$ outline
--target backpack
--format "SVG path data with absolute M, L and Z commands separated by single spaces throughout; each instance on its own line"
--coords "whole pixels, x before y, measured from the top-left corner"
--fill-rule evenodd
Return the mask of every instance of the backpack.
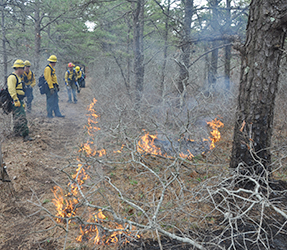
M 83 70 L 81 70 L 82 74 L 82 78 L 85 79 L 86 77 L 86 76 Z
M 9 114 L 13 109 L 13 100 L 9 93 L 7 86 L 6 88 L 2 88 L 0 91 L 0 108 L 2 108 L 5 114 Z M 17 81 L 16 86 L 16 88 L 19 84 L 18 79 L 18 77 L 14 74 L 13 73 L 9 75 L 15 75 Z
M 9 114 L 13 109 L 13 100 L 10 95 L 8 91 L 8 90 L 7 86 L 6 88 L 2 88 L 0 91 L 0 106 L 3 110 L 5 114 Z
M 49 91 L 49 87 L 47 82 L 44 76 L 44 74 L 43 74 L 39 77 L 38 81 L 38 85 L 40 92 L 41 95 L 47 94 Z M 51 65 L 47 65 L 46 67 L 50 67 L 51 68 L 51 77 L 52 75 L 52 68 L 49 66 Z

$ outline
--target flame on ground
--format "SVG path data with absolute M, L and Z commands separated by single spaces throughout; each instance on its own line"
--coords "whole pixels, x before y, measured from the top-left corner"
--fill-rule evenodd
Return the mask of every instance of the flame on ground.
M 138 144 L 137 151 L 140 153 L 147 153 L 157 155 L 162 155 L 161 153 L 161 149 L 155 145 L 154 146 L 154 141 L 157 137 L 157 135 L 150 135 L 149 132 L 146 132 L 141 138 L 138 142 Z
M 156 155 L 159 155 L 171 158 L 172 157 L 165 155 L 167 154 L 162 155 L 161 149 L 154 144 L 155 139 L 157 139 L 157 134 L 153 135 L 148 132 L 144 132 L 146 133 L 139 139 L 137 147 L 137 151 L 142 154 L 145 153 Z M 221 121 L 216 118 L 210 122 L 206 122 L 212 129 L 211 133 L 210 131 L 211 137 L 210 135 L 209 139 L 204 139 L 203 137 L 203 141 L 210 141 L 210 149 L 211 151 L 215 147 L 215 143 L 219 141 L 221 137 L 221 135 L 218 129 L 224 126 L 224 125 Z M 195 156 L 189 151 L 191 150 L 187 150 L 189 154 L 184 154 L 183 152 L 179 153 L 179 156 L 186 159 L 191 160 Z M 189 141 L 193 141 L 195 140 L 189 139 Z
M 121 225 L 117 223 L 111 223 L 114 225 L 109 228 L 114 228 L 118 231 L 113 232 L 109 235 L 105 234 L 104 230 L 103 230 L 99 228 L 94 224 L 103 224 L 106 217 L 101 210 L 100 208 L 99 211 L 91 216 L 91 217 L 87 222 L 89 223 L 86 225 L 84 225 L 80 227 L 81 235 L 76 238 L 77 242 L 88 241 L 93 241 L 94 244 L 100 245 L 110 245 L 110 244 L 119 242 L 120 237 L 124 244 L 129 242 L 128 237 L 131 237 L 131 233 L 127 230 Z M 139 234 L 135 237 L 140 238 Z M 132 229 L 135 230 L 134 226 Z
M 55 186 L 53 190 L 54 197 L 55 197 L 52 201 L 56 208 L 57 212 L 56 217 L 57 215 L 56 221 L 59 222 L 64 222 L 65 217 L 66 218 L 70 218 L 76 215 L 76 211 L 77 211 L 76 205 L 78 204 L 78 200 L 75 198 L 70 199 L 64 198 L 63 191 L 59 186 Z M 69 220 L 69 224 L 70 222 L 72 220 Z
M 89 167 L 78 162 L 78 167 L 75 174 L 72 175 L 73 180 L 68 185 L 71 191 L 64 195 L 63 189 L 59 186 L 55 186 L 53 192 L 55 197 L 52 201 L 56 208 L 56 222 L 61 223 L 65 223 L 65 219 L 69 219 L 69 224 L 75 215 L 77 215 L 77 209 L 79 190 L 83 188 L 85 181 L 90 178 L 86 171 Z M 127 231 L 122 225 L 115 223 L 109 222 L 111 230 L 117 230 L 109 235 L 106 235 L 104 230 L 94 224 L 96 223 L 101 224 L 105 223 L 106 217 L 100 209 L 88 219 L 86 225 L 81 225 L 80 228 L 81 235 L 75 239 L 79 242 L 84 240 L 91 241 L 95 244 L 110 244 L 119 242 L 120 237 L 125 244 L 129 242 L 127 238 L 131 236 L 131 232 Z M 94 99 L 88 108 L 89 113 L 88 116 L 88 124 L 86 127 L 89 135 L 92 139 L 81 145 L 79 152 L 83 152 L 87 157 L 98 156 L 100 157 L 106 154 L 106 149 L 97 150 L 93 142 L 94 140 L 94 132 L 101 130 L 97 125 L 97 118 L 99 117 L 94 110 L 94 106 L 98 100 Z M 121 150 L 122 150 L 124 146 L 123 144 Z M 136 237 L 140 237 L 138 234 Z M 80 159 L 77 160 L 80 162 Z
M 120 238 L 126 243 L 129 242 L 128 238 L 132 236 L 130 231 L 126 229 L 120 224 L 108 220 L 100 209 L 91 215 L 86 224 L 80 226 L 80 230 L 81 234 L 75 239 L 79 242 L 84 241 L 91 241 L 95 244 L 106 244 L 117 243 Z M 75 174 L 72 175 L 73 180 L 68 184 L 71 191 L 64 195 L 63 189 L 58 186 L 54 187 L 53 193 L 55 198 L 52 201 L 56 208 L 56 221 L 60 223 L 65 223 L 67 218 L 70 222 L 77 214 L 77 208 L 79 192 L 86 180 L 90 178 L 86 170 L 90 167 L 80 163 L 80 159 Z M 93 99 L 93 102 L 89 105 L 88 110 L 91 114 L 88 114 L 88 124 L 86 127 L 91 140 L 89 140 L 85 143 L 81 145 L 79 152 L 83 152 L 87 156 L 104 156 L 106 153 L 106 149 L 98 150 L 94 144 L 94 133 L 101 129 L 97 126 L 98 121 L 97 120 L 99 116 L 95 113 L 94 106 L 98 100 Z M 138 140 L 137 151 L 140 153 L 147 153 L 157 155 L 162 155 L 161 149 L 154 144 L 157 135 L 153 135 L 147 132 Z M 216 119 L 206 123 L 213 129 L 210 133 L 211 135 L 209 138 L 211 142 L 210 149 L 215 148 L 215 143 L 220 140 L 220 133 L 217 129 L 224 126 L 222 122 Z M 194 157 L 188 149 L 188 154 L 180 153 L 180 157 L 189 159 L 190 160 Z M 108 231 L 116 230 L 109 235 L 105 234 L 108 233 L 103 229 L 103 225 L 110 229 Z M 122 145 L 121 149 L 117 151 L 113 153 L 120 153 L 125 145 Z M 137 239 L 141 237 L 136 234 Z M 164 155 L 163 156 L 170 158 L 170 156 Z M 131 230 L 135 231 L 134 226 Z
M 216 118 L 213 121 L 209 122 L 206 123 L 213 129 L 210 133 L 211 135 L 212 136 L 208 138 L 211 140 L 210 150 L 211 149 L 215 148 L 215 143 L 219 141 L 221 137 L 221 135 L 218 129 L 219 128 L 224 127 L 224 125 L 221 121 Z

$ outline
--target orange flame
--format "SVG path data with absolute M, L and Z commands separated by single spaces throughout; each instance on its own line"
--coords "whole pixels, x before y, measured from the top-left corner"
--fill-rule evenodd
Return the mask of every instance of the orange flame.
M 95 110 L 94 107 L 97 101 L 95 98 L 94 98 L 92 103 L 89 106 L 87 110 L 89 111 L 88 118 L 88 124 L 86 127 L 87 131 L 89 135 L 92 139 L 94 138 L 94 133 L 100 130 L 100 128 L 95 125 L 99 123 L 98 122 L 97 120 L 99 116 L 97 115 Z M 99 155 L 97 156 L 101 157 L 106 154 L 106 150 L 105 149 L 97 150 L 95 145 L 94 144 L 93 140 L 88 140 L 87 142 L 81 145 L 79 152 L 86 152 L 84 153 L 88 156 L 94 156 Z
M 101 210 L 100 208 L 97 213 L 92 215 L 90 219 L 86 221 L 90 224 L 82 226 L 80 228 L 81 235 L 75 239 L 79 242 L 85 241 L 83 240 L 89 241 L 93 241 L 94 244 L 100 245 L 110 245 L 111 243 L 115 243 L 119 242 L 120 234 L 122 238 L 124 244 L 129 242 L 126 236 L 131 236 L 131 232 L 127 231 L 123 226 L 117 223 L 112 223 L 114 224 L 110 226 L 118 231 L 113 232 L 109 235 L 105 234 L 104 230 L 101 230 L 95 225 L 92 223 L 103 223 L 106 218 L 106 217 Z M 140 238 L 140 235 L 136 235 L 137 238 Z M 132 229 L 135 230 L 135 227 L 132 226 Z
M 87 110 L 91 113 L 89 114 L 88 115 L 88 124 L 87 129 L 88 133 L 92 138 L 94 132 L 100 130 L 100 128 L 95 125 L 98 123 L 97 118 L 99 117 L 96 113 L 94 109 L 94 105 L 96 104 L 97 100 L 94 98 L 92 103 L 89 106 Z
M 189 154 L 190 155 L 183 154 L 185 153 L 180 153 L 179 156 L 183 158 L 185 158 L 189 160 L 193 160 L 191 159 L 195 156 L 189 151 L 191 150 L 188 150 Z
M 221 121 L 216 118 L 213 121 L 209 122 L 206 123 L 213 129 L 210 133 L 212 137 L 209 137 L 209 138 L 211 141 L 210 149 L 216 148 L 215 147 L 215 143 L 219 141 L 221 137 L 221 135 L 218 129 L 218 128 L 223 127 L 224 127 L 224 125 Z
M 155 139 L 157 139 L 157 135 L 153 135 L 148 132 L 147 132 L 139 139 L 137 147 L 137 151 L 140 153 L 149 153 L 149 154 L 165 156 L 165 157 L 172 158 L 172 157 L 165 155 L 162 154 L 161 149 L 154 144 Z M 213 130 L 210 132 L 211 136 L 207 139 L 202 138 L 203 142 L 210 141 L 211 141 L 210 148 L 211 149 L 215 148 L 215 143 L 219 141 L 221 137 L 221 135 L 218 129 L 221 127 L 224 127 L 224 125 L 221 121 L 216 118 L 210 122 L 206 122 L 212 129 Z M 195 156 L 188 150 L 189 155 L 182 152 L 178 155 L 181 157 L 190 160 Z M 195 140 L 189 139 L 188 140 L 193 142 Z M 181 139 L 177 140 L 180 141 Z M 204 152 L 201 153 L 204 154 Z
M 56 218 L 57 223 L 58 222 L 63 222 L 64 220 L 62 219 L 67 218 L 71 218 L 71 217 L 76 215 L 76 210 L 78 209 L 74 206 L 78 203 L 78 200 L 74 198 L 73 200 L 64 199 L 63 191 L 59 186 L 55 186 L 53 191 L 54 195 L 55 198 L 52 201 L 56 208 L 57 212 L 56 216 L 62 218 Z
M 150 135 L 149 132 L 146 132 L 145 135 L 142 136 L 138 143 L 138 149 L 137 147 L 138 152 L 143 153 L 147 153 L 157 155 L 161 155 L 161 151 L 160 148 L 155 145 L 154 146 L 154 141 L 157 137 L 157 135 Z
M 55 220 L 58 222 L 65 222 L 63 218 L 71 218 L 76 215 L 77 211 L 77 207 L 76 206 L 79 202 L 77 196 L 79 193 L 79 188 L 82 189 L 82 186 L 89 177 L 85 170 L 90 166 L 84 166 L 80 163 L 78 163 L 78 168 L 76 169 L 76 173 L 72 175 L 73 180 L 68 184 L 70 187 L 70 192 L 64 196 L 63 191 L 59 186 L 55 186 L 53 192 L 55 197 L 52 201 L 55 206 L 57 211 Z M 81 235 L 80 235 L 75 239 L 79 242 L 85 240 L 91 241 L 95 244 L 108 244 L 115 243 L 119 241 L 119 235 L 131 236 L 131 234 L 124 229 L 124 227 L 116 223 L 115 223 L 109 227 L 113 229 L 120 229 L 108 236 L 106 236 L 104 232 L 99 232 L 102 231 L 94 223 L 105 223 L 106 217 L 100 209 L 99 209 L 97 213 L 93 214 L 90 219 L 87 220 L 87 225 L 81 225 L 80 228 Z M 94 132 L 101 130 L 96 126 L 98 122 L 97 121 L 98 116 L 94 110 L 94 106 L 97 100 L 93 98 L 93 102 L 89 105 L 88 110 L 90 113 L 88 119 L 88 124 L 86 127 L 89 135 L 92 139 L 81 145 L 79 152 L 82 152 L 86 154 L 86 156 L 96 156 L 96 155 L 100 157 L 106 154 L 106 149 L 97 150 L 94 144 L 93 140 L 94 136 Z M 119 153 L 123 149 L 124 145 L 123 144 Z M 125 242 L 128 242 L 127 237 L 125 237 Z M 138 238 L 141 237 L 137 235 Z

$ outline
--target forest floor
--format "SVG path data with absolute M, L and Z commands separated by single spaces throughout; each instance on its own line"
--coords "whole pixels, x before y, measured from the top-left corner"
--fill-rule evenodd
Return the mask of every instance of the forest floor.
M 4 183 L 0 182 L 0 249 L 10 250 L 23 249 L 61 249 L 56 243 L 49 240 L 54 237 L 49 230 L 48 232 L 43 231 L 51 226 L 50 221 L 44 217 L 43 213 L 39 213 L 33 214 L 38 210 L 37 206 L 27 201 L 33 202 L 37 201 L 49 210 L 55 211 L 54 205 L 50 201 L 54 198 L 52 190 L 56 183 L 63 184 L 63 178 L 66 179 L 63 173 L 59 171 L 78 150 L 85 131 L 84 127 L 87 122 L 87 106 L 92 102 L 93 97 L 88 86 L 83 88 L 78 96 L 78 104 L 67 103 L 67 94 L 64 88 L 59 92 L 59 104 L 61 112 L 67 117 L 63 118 L 47 118 L 46 107 L 46 99 L 45 95 L 41 96 L 37 93 L 38 89 L 34 89 L 34 95 L 39 96 L 33 101 L 32 112 L 27 115 L 30 132 L 30 135 L 34 140 L 30 142 L 23 142 L 23 139 L 19 137 L 14 137 L 8 134 L 2 143 L 2 149 L 3 159 L 6 164 L 11 183 Z M 2 114 L 3 122 L 9 129 L 10 125 L 10 115 Z M 57 234 L 57 230 L 52 233 Z
M 50 119 L 46 117 L 46 98 L 38 94 L 33 103 L 33 111 L 27 117 L 31 136 L 34 140 L 30 142 L 23 142 L 22 138 L 11 136 L 9 130 L 11 123 L 10 115 L 1 114 L 0 121 L 6 127 L 5 138 L 2 143 L 2 150 L 3 158 L 6 164 L 11 183 L 0 183 L 0 249 L 10 250 L 63 249 L 65 235 L 64 230 L 58 227 L 52 230 L 48 230 L 54 225 L 47 213 L 43 211 L 39 212 L 40 206 L 55 215 L 56 209 L 52 202 L 54 195 L 52 191 L 54 187 L 67 185 L 68 180 L 64 173 L 59 170 L 65 166 L 77 155 L 86 133 L 85 125 L 87 124 L 87 108 L 92 102 L 94 97 L 89 85 L 91 84 L 88 78 L 86 88 L 82 89 L 78 97 L 78 104 L 67 103 L 67 94 L 64 88 L 60 91 L 60 111 L 67 117 Z M 214 157 L 228 165 L 230 148 L 232 140 L 231 132 L 227 130 L 225 139 L 218 144 Z M 121 249 L 161 249 L 157 240 L 144 238 L 139 241 L 128 245 Z M 162 237 L 161 242 L 163 249 L 195 249 L 177 241 Z M 67 249 L 73 250 L 78 249 L 88 249 L 75 241 L 76 235 L 71 234 L 67 242 Z M 285 235 L 279 237 L 274 249 L 287 249 Z M 197 180 L 205 176 L 196 176 Z M 104 249 L 118 249 L 113 247 Z

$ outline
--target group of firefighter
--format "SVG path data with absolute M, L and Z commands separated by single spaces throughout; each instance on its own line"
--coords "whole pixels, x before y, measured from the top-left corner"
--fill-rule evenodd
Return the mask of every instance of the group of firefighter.
M 15 136 L 19 136 L 23 137 L 24 141 L 29 141 L 33 140 L 29 135 L 29 130 L 27 122 L 24 99 L 26 96 L 27 112 L 30 113 L 32 109 L 33 92 L 33 88 L 36 84 L 35 74 L 30 70 L 31 64 L 28 60 L 24 61 L 17 58 L 12 67 L 15 71 L 8 76 L 7 81 L 8 91 L 12 99 L 13 105 L 14 132 Z M 57 56 L 52 55 L 46 60 L 50 63 L 44 68 L 44 77 L 48 87 L 46 93 L 47 118 L 59 117 L 64 118 L 65 116 L 60 112 L 59 105 L 59 100 L 58 93 L 60 89 L 55 70 L 55 66 L 57 62 Z M 68 93 L 68 103 L 77 103 L 77 94 L 80 90 L 80 86 L 84 87 L 82 82 L 84 79 L 82 71 L 80 67 L 76 66 L 72 63 L 68 63 L 68 69 L 65 73 L 65 83 Z

